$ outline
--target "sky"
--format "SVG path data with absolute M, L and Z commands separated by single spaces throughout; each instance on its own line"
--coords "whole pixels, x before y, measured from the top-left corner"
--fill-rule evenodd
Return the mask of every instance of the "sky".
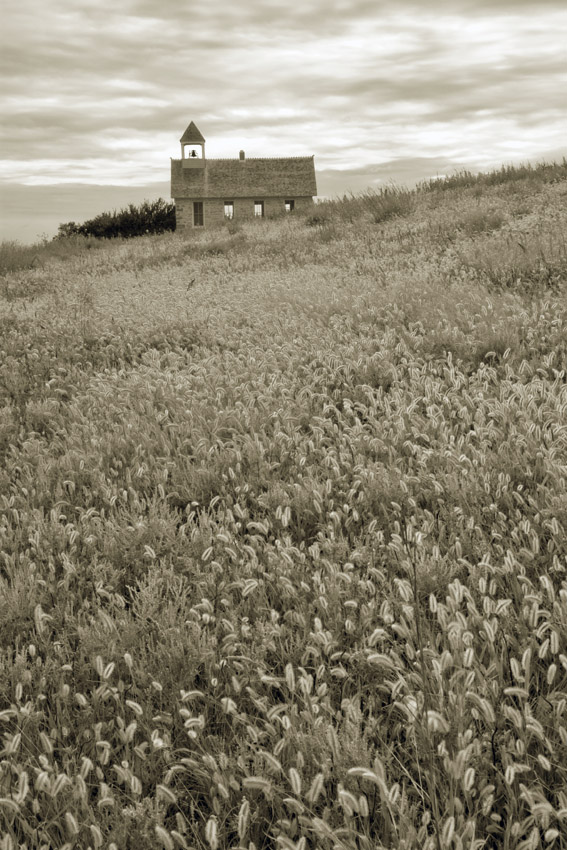
M 562 0 L 266 0 L 45 0 L 5 0 L 0 61 L 1 158 L 0 165 L 0 237 L 26 243 L 54 235 L 60 222 L 85 220 L 101 212 L 159 197 L 169 198 L 170 158 L 180 157 L 179 139 L 192 119 L 206 138 L 206 157 L 236 157 L 242 148 L 248 157 L 314 155 L 319 197 L 333 197 L 391 184 L 413 186 L 418 181 L 463 170 L 480 171 L 507 164 L 561 160 L 567 153 L 567 4 Z

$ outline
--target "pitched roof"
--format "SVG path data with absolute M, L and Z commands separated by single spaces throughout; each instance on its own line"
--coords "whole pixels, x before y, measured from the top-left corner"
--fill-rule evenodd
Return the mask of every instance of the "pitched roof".
M 192 120 L 186 129 L 180 140 L 181 143 L 205 143 L 205 140 L 201 133 L 193 121 Z
M 314 157 L 232 159 L 206 159 L 205 167 L 197 169 L 183 168 L 182 160 L 171 160 L 171 197 L 208 198 L 227 198 L 298 197 L 316 196 L 317 191 L 314 162 Z

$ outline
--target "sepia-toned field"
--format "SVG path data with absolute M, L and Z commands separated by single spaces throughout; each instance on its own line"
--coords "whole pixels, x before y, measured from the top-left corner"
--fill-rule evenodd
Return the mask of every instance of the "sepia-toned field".
M 230 225 L 185 241 L 174 234 L 123 241 L 72 240 L 32 249 L 3 245 L 0 291 L 0 850 L 60 850 L 64 848 L 239 850 L 530 850 L 567 847 L 567 166 L 500 171 L 482 181 L 459 176 L 415 191 L 392 190 L 316 205 L 311 216 Z

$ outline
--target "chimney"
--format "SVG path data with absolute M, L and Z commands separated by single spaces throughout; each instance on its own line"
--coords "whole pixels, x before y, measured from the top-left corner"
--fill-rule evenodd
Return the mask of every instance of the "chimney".
M 239 155 L 240 161 L 244 161 L 245 159 L 245 154 L 244 150 L 240 150 L 240 154 Z

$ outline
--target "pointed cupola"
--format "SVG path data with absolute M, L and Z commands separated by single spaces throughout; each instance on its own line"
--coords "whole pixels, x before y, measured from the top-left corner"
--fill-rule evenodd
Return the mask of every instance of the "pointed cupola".
M 190 167 L 203 168 L 205 165 L 205 139 L 194 122 L 192 120 L 180 139 L 182 159 L 182 163 L 183 167 Z

